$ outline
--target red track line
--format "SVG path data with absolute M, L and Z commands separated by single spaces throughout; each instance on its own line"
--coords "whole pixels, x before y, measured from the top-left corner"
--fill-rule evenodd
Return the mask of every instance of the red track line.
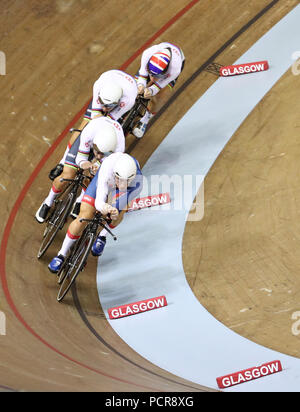
M 25 328 L 35 337 L 47 347 L 71 362 L 102 375 L 121 382 L 141 387 L 153 391 L 153 389 L 112 376 L 82 363 L 66 355 L 50 344 L 34 331 L 24 319 L 18 310 L 13 300 L 8 287 L 6 272 L 6 255 L 8 242 L 16 216 L 27 193 L 43 167 L 47 161 L 68 133 L 70 128 L 72 128 L 82 116 L 85 112 L 89 102 L 87 102 L 83 108 L 79 111 L 64 130 L 58 137 L 40 161 L 34 170 L 21 191 L 11 211 L 5 227 L 1 242 L 0 251 L 0 274 L 2 287 L 7 301 L 16 317 Z M 124 71 L 141 53 L 163 33 L 191 9 L 191 8 L 201 0 L 193 0 L 189 3 L 171 19 L 158 31 L 139 49 L 119 68 Z

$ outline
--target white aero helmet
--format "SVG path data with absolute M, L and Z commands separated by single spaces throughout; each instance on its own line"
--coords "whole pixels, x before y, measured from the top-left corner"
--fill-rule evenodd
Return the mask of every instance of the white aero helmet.
M 129 155 L 125 153 L 121 153 L 119 157 L 114 166 L 114 173 L 117 178 L 131 182 L 135 177 L 137 172 L 137 168 L 135 160 Z
M 116 83 L 112 81 L 107 81 L 103 86 L 102 84 L 99 94 L 100 103 L 106 107 L 107 108 L 111 108 L 111 109 L 117 106 L 123 94 L 123 91 L 121 87 Z
M 101 126 L 97 132 L 96 136 L 94 138 L 93 143 L 100 152 L 105 153 L 110 152 L 114 152 L 117 146 L 117 134 L 114 125 L 107 121 L 108 122 L 102 122 Z

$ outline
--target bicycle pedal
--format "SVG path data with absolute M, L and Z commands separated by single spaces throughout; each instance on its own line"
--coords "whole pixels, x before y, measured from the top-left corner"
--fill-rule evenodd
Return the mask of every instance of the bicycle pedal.
M 82 203 L 76 202 L 74 206 L 72 211 L 71 211 L 70 215 L 72 219 L 76 219 L 78 216 L 80 212 L 80 208 L 81 204 Z

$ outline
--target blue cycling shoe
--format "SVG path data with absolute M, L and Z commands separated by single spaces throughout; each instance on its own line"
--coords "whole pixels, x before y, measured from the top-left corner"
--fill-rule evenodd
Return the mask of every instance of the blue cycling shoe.
M 58 273 L 61 268 L 63 263 L 65 259 L 62 255 L 60 255 L 56 257 L 52 259 L 52 260 L 48 266 L 49 271 L 53 273 Z
M 91 252 L 93 256 L 101 256 L 103 252 L 104 248 L 106 244 L 106 237 L 102 236 L 98 236 L 92 247 L 92 248 Z

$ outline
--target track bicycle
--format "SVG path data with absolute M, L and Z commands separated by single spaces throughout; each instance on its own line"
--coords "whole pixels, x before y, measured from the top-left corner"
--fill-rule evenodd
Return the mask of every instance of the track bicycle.
M 40 259 L 45 253 L 54 240 L 56 236 L 59 232 L 64 226 L 71 212 L 72 211 L 78 195 L 78 189 L 84 188 L 85 190 L 87 187 L 84 180 L 88 179 L 89 181 L 93 178 L 85 175 L 83 170 L 79 168 L 76 175 L 74 179 L 61 179 L 62 182 L 68 182 L 69 184 L 61 194 L 55 199 L 54 204 L 50 212 L 48 217 L 45 222 L 46 226 L 43 234 L 43 238 L 36 258 Z

